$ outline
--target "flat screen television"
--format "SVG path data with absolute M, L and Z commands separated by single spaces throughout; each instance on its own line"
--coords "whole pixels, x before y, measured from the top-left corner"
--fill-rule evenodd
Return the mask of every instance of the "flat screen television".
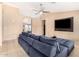
M 73 32 L 73 17 L 71 17 L 67 18 L 59 19 L 55 20 L 55 31 L 68 31 Z

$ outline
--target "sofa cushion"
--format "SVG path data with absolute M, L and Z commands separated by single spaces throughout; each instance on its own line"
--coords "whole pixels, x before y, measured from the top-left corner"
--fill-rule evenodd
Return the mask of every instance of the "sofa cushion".
M 29 36 L 30 37 L 34 39 L 39 40 L 39 36 L 37 36 L 33 34 L 28 34 Z
M 34 40 L 33 43 L 33 47 L 42 53 L 47 56 L 52 56 L 52 57 L 56 55 L 56 47 L 54 46 L 49 45 L 36 40 Z
M 47 57 L 47 56 L 43 54 L 36 49 L 32 47 L 30 47 L 29 51 L 29 55 L 32 57 Z
M 69 40 L 67 41 L 62 45 L 68 48 L 69 52 L 73 49 L 74 45 L 74 42 Z
M 26 32 L 22 32 L 22 35 L 28 36 L 28 33 Z
M 56 46 L 58 51 L 60 51 L 60 46 L 59 42 L 55 41 L 57 40 L 52 40 L 51 38 L 43 36 L 40 36 L 40 41 L 44 43 L 46 43 L 52 46 Z
M 51 39 L 55 40 L 61 44 L 64 44 L 67 40 L 59 38 L 53 38 Z
M 20 37 L 23 37 L 21 38 L 29 44 L 32 45 L 34 39 L 29 37 L 23 36 L 25 35 L 20 35 Z
M 22 35 L 24 35 L 28 37 L 30 37 L 34 39 L 39 40 L 39 36 L 37 36 L 34 34 L 26 32 L 22 32 Z
M 29 54 L 30 45 L 25 41 L 22 39 L 18 39 L 19 44 L 21 45 L 25 52 L 27 52 Z
M 45 36 L 40 36 L 40 40 L 42 42 L 51 44 L 49 42 L 51 42 L 53 44 L 56 42 L 56 40 L 53 40 L 50 38 Z M 50 41 L 48 42 L 48 41 Z

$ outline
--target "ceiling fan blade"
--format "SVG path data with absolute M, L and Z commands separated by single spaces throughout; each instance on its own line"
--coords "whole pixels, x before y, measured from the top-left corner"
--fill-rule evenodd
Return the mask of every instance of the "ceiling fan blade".
M 34 14 L 39 14 L 41 11 L 41 10 L 37 12 Z
M 44 7 L 43 8 L 43 4 L 40 4 L 40 9 L 33 9 L 35 15 L 42 13 L 49 13 L 49 11 L 46 11 Z
M 34 8 L 31 10 L 36 11 L 40 11 L 42 9 L 38 9 Z
M 43 13 L 49 13 L 49 11 L 43 11 Z

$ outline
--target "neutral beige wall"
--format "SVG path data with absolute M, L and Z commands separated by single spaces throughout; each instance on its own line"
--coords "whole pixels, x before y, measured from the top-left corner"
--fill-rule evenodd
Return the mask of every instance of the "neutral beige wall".
M 39 35 L 42 35 L 43 33 L 43 27 L 42 20 L 37 19 L 33 19 L 35 20 L 32 20 L 32 33 Z
M 45 19 L 46 20 L 46 36 L 49 36 L 49 37 L 54 36 L 54 35 L 61 38 L 72 39 L 74 40 L 75 39 L 75 40 L 79 40 L 79 11 L 78 10 L 75 10 L 75 11 L 67 11 L 67 12 L 47 13 L 47 14 L 45 14 L 42 16 L 43 18 L 40 19 Z M 67 17 L 74 17 L 74 32 L 65 32 L 65 31 L 55 31 L 54 28 L 55 25 L 54 25 L 54 22 L 57 19 L 67 18 Z M 40 33 L 42 35 L 42 25 L 40 25 L 40 22 L 38 22 L 35 20 L 35 24 L 32 27 L 33 28 L 33 32 L 36 32 L 36 34 L 39 34 Z M 39 19 L 41 21 L 41 20 Z M 39 25 L 38 24 L 39 24 Z M 38 28 L 38 29 L 37 29 Z M 41 31 L 40 31 L 41 30 Z M 39 32 L 39 33 L 38 32 Z
M 0 2 L 0 46 L 2 46 L 2 4 Z
M 21 14 L 19 12 L 18 8 L 13 7 L 8 5 L 3 5 L 3 41 L 8 40 L 16 39 L 18 37 L 19 33 L 23 32 L 22 31 L 22 24 L 23 18 Z
M 44 18 L 47 20 L 46 23 L 46 34 L 47 36 L 51 36 L 56 35 L 57 37 L 71 39 L 76 39 L 77 40 L 78 39 L 79 41 L 79 11 L 77 10 L 78 11 L 74 11 L 62 12 L 54 13 L 50 13 L 45 16 L 48 16 Z M 54 28 L 55 24 L 54 26 L 54 21 L 57 19 L 67 18 L 68 17 L 74 17 L 74 32 L 70 32 L 60 31 L 55 31 Z

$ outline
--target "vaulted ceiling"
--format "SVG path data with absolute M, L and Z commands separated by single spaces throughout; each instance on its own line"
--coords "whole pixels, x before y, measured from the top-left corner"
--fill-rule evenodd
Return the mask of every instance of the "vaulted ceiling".
M 19 8 L 20 12 L 25 16 L 33 16 L 33 9 L 39 9 L 40 7 L 40 3 L 42 3 L 44 8 L 45 8 L 45 10 L 52 12 L 59 12 L 68 11 L 75 10 L 79 10 L 79 2 L 6 2 L 3 4 L 13 5 L 11 6 Z

